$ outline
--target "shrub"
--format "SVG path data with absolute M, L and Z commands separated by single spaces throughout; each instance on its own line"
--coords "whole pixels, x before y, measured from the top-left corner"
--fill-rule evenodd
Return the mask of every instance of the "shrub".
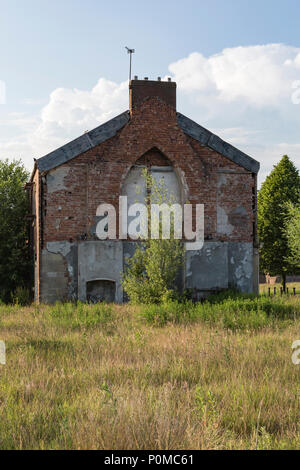
M 30 291 L 28 288 L 22 287 L 17 287 L 13 293 L 12 296 L 12 301 L 14 304 L 23 306 L 28 305 L 31 303 L 31 298 Z
M 132 303 L 138 304 L 142 303 L 146 304 L 162 302 L 166 296 L 171 295 L 175 288 L 175 282 L 179 271 L 183 263 L 184 255 L 184 246 L 181 240 L 174 238 L 173 224 L 171 222 L 170 238 L 165 240 L 162 236 L 162 224 L 161 220 L 151 220 L 151 227 L 154 226 L 158 229 L 159 239 L 154 239 L 150 238 L 144 241 L 140 241 L 132 258 L 128 260 L 128 264 L 123 276 L 123 288 Z M 145 201 L 150 213 L 150 209 L 149 204 L 153 203 L 158 204 L 166 204 L 170 206 L 173 202 L 171 197 L 169 197 L 167 189 L 164 185 L 163 181 L 157 183 L 152 176 L 145 172 L 144 177 L 149 191 L 150 199 Z

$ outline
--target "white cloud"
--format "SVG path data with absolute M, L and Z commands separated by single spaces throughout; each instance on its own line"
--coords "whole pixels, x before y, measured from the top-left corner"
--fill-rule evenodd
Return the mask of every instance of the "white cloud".
M 236 127 L 234 128 L 226 128 L 222 129 L 218 128 L 210 128 L 210 131 L 222 138 L 224 140 L 229 142 L 235 146 L 245 145 L 249 143 L 253 139 L 261 137 L 262 131 L 246 129 L 241 127 Z
M 42 108 L 38 116 L 22 113 L 15 113 L 8 115 L 5 121 L 6 128 L 15 128 L 19 133 L 5 140 L 4 129 L 0 135 L 0 158 L 10 157 L 17 158 L 21 155 L 27 167 L 32 169 L 33 163 L 33 158 L 38 158 L 50 152 L 60 146 L 115 116 L 128 108 L 128 82 L 118 84 L 101 78 L 92 90 L 84 90 L 61 88 L 54 90 L 50 95 L 48 103 Z
M 232 102 L 240 100 L 247 104 L 260 108 L 270 105 L 275 106 L 280 105 L 282 99 L 289 99 L 291 94 L 291 87 L 292 81 L 299 77 L 300 59 L 300 49 L 280 44 L 268 44 L 268 45 L 228 48 L 219 53 L 206 58 L 202 54 L 195 52 L 184 58 L 170 65 L 169 69 L 181 89 L 188 94 L 198 92 L 198 98 L 208 93 L 222 102 Z
M 300 169 L 300 143 L 293 144 L 286 142 L 282 142 L 280 143 L 268 146 L 249 144 L 247 148 L 249 149 L 249 155 L 253 154 L 256 158 L 261 164 L 261 168 L 259 174 L 259 183 L 263 182 L 267 176 L 272 170 L 274 165 L 278 163 L 283 155 L 287 154 L 296 166 Z
M 300 107 L 292 103 L 300 102 L 300 48 L 278 44 L 268 44 L 244 47 L 227 48 L 218 54 L 206 57 L 196 52 L 169 65 L 169 70 L 178 87 L 178 106 L 179 110 L 261 162 L 261 181 L 283 154 L 288 153 L 295 163 L 300 167 Z M 90 90 L 59 88 L 52 92 L 46 105 L 36 114 L 13 113 L 1 119 L 0 136 L 0 157 L 22 157 L 28 167 L 32 167 L 33 157 L 38 158 L 74 138 L 106 121 L 128 108 L 128 82 L 116 83 L 101 77 L 95 87 Z M 31 100 L 25 100 L 24 103 L 31 104 Z
M 128 86 L 127 81 L 119 84 L 101 78 L 93 89 L 89 91 L 61 88 L 55 90 L 51 93 L 49 102 L 41 111 L 40 123 L 35 130 L 29 137 L 29 142 L 39 155 L 46 153 L 89 130 L 106 121 L 128 108 L 127 98 L 128 92 Z
M 282 44 L 270 44 L 254 46 L 229 48 L 207 58 L 197 52 L 169 65 L 173 80 L 178 84 L 178 101 L 184 113 L 261 162 L 259 181 L 263 180 L 271 169 L 274 163 L 279 161 L 283 154 L 288 154 L 300 169 L 300 49 Z

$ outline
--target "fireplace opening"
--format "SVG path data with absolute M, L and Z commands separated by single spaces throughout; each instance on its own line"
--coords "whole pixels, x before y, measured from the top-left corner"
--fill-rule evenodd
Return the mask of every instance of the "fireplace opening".
M 103 302 L 101 301 L 111 302 L 115 302 L 115 292 L 116 288 L 115 281 L 103 279 L 99 280 L 94 280 L 86 282 L 87 301 L 92 303 Z

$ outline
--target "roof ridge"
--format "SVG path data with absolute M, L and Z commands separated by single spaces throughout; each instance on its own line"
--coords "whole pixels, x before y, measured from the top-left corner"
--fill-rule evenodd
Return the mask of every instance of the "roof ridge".
M 83 134 L 77 138 L 67 143 L 55 150 L 37 160 L 36 165 L 40 171 L 48 171 L 60 165 L 69 161 L 82 153 L 87 151 L 108 139 L 116 135 L 117 131 L 124 127 L 129 120 L 129 111 L 125 111 L 112 119 Z
M 235 163 L 254 173 L 258 173 L 260 167 L 260 163 L 248 155 L 222 139 L 194 121 L 178 112 L 177 113 L 177 122 L 179 126 L 185 133 L 201 143 L 207 146 L 221 154 Z
M 128 110 L 87 132 L 37 160 L 36 161 L 37 168 L 41 171 L 48 171 L 71 160 L 77 156 L 93 148 L 108 139 L 116 135 L 117 132 L 129 122 L 130 115 Z M 180 128 L 188 135 L 221 154 L 237 164 L 254 173 L 258 173 L 260 165 L 258 161 L 249 156 L 191 119 L 178 112 L 177 113 L 177 122 Z

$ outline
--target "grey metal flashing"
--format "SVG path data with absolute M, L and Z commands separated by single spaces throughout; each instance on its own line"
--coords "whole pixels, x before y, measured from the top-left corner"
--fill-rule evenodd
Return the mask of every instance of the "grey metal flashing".
M 93 148 L 97 145 L 114 136 L 129 120 L 129 112 L 126 111 L 107 122 L 84 134 L 54 151 L 38 159 L 36 162 L 38 168 L 41 172 L 50 170 L 69 161 L 79 155 Z
M 177 122 L 179 126 L 185 133 L 201 143 L 209 147 L 237 164 L 254 173 L 258 173 L 260 166 L 259 162 L 244 153 L 214 134 L 195 122 L 180 113 L 177 112 Z
M 42 172 L 50 170 L 69 161 L 79 155 L 93 148 L 108 139 L 112 137 L 123 127 L 127 124 L 130 118 L 129 112 L 126 111 L 121 114 L 70 142 L 50 153 L 40 158 L 36 162 L 37 168 Z M 228 158 L 237 164 L 254 173 L 258 173 L 260 165 L 257 161 L 223 140 L 195 122 L 180 113 L 177 113 L 177 121 L 180 128 L 188 135 Z

